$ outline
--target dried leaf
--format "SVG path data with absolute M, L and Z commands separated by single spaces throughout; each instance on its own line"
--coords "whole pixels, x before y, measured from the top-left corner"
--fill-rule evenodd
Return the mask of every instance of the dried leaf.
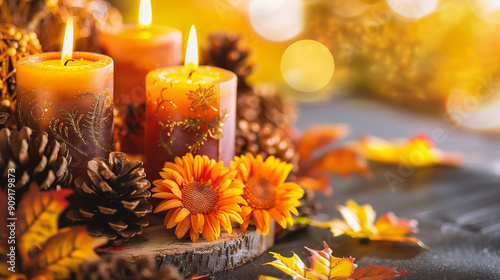
M 84 227 L 72 227 L 62 229 L 54 236 L 49 239 L 40 254 L 29 261 L 30 275 L 50 274 L 55 279 L 69 279 L 72 273 L 77 273 L 83 261 L 99 259 L 93 249 L 107 243 L 107 238 L 94 238 L 88 235 Z
M 327 280 L 331 279 L 342 280 L 383 280 L 390 279 L 397 276 L 412 273 L 405 271 L 398 272 L 393 268 L 382 266 L 369 265 L 366 267 L 358 267 L 353 263 L 355 258 L 337 258 L 332 255 L 332 251 L 325 241 L 323 250 L 313 250 L 306 247 L 311 256 L 308 258 L 312 268 L 307 268 L 299 257 L 295 253 L 291 258 L 286 258 L 276 253 L 271 252 L 276 260 L 264 265 L 271 265 L 292 276 L 296 280 Z M 260 276 L 259 280 L 274 279 L 267 276 Z
M 300 161 L 303 162 L 309 161 L 313 157 L 314 152 L 331 144 L 348 135 L 349 133 L 349 127 L 346 125 L 339 124 L 341 125 L 322 124 L 309 127 L 308 129 L 304 131 L 300 139 L 297 147 L 297 151 L 300 157 Z
M 366 238 L 372 240 L 401 241 L 406 241 L 413 242 L 424 248 L 429 249 L 419 238 L 406 236 L 406 234 L 418 232 L 418 223 L 416 220 L 402 219 L 397 218 L 394 214 L 390 212 L 382 215 L 375 223 L 376 213 L 370 204 L 358 205 L 354 200 L 347 200 L 346 206 L 340 205 L 336 208 L 341 212 L 343 219 L 333 219 L 327 222 L 311 221 L 311 224 L 318 227 L 329 228 L 334 236 L 347 235 L 353 238 Z
M 35 248 L 39 248 L 41 244 L 49 238 L 57 233 L 58 229 L 58 220 L 59 216 L 64 210 L 68 204 L 65 198 L 73 192 L 67 189 L 59 191 L 47 191 L 41 192 L 35 182 L 30 187 L 29 191 L 24 195 L 20 203 L 17 214 L 18 220 L 16 231 L 18 243 L 18 249 L 21 257 L 24 261 L 30 259 L 29 252 Z
M 327 171 L 340 176 L 347 177 L 354 173 L 358 173 L 363 174 L 368 177 L 371 175 L 366 159 L 354 150 L 350 148 L 339 148 L 331 151 L 325 154 L 325 155 L 314 161 L 312 165 L 308 171 L 308 174 L 320 174 Z
M 281 280 L 280 278 L 272 277 L 273 276 L 260 275 L 258 279 L 259 280 Z
M 325 175 L 326 176 L 321 176 L 317 178 L 308 176 L 294 176 L 292 180 L 304 188 L 306 188 L 315 191 L 321 191 L 326 195 L 331 195 L 333 192 L 331 187 L 330 186 L 330 181 L 329 177 Z
M 423 134 L 420 134 L 409 139 L 401 139 L 390 142 L 373 136 L 367 136 L 363 137 L 358 141 L 353 144 L 353 147 L 362 155 L 368 159 L 373 161 L 390 164 L 403 164 L 418 167 L 433 165 L 447 165 L 454 166 L 461 165 L 463 160 L 460 153 L 443 151 L 436 148 L 433 141 Z
M 408 272 L 404 270 L 400 272 L 396 271 L 396 269 L 391 267 L 380 266 L 376 266 L 372 264 L 365 267 L 361 267 L 357 268 L 354 272 L 348 279 L 351 280 L 384 280 L 391 279 L 397 276 L 411 274 L 414 272 Z

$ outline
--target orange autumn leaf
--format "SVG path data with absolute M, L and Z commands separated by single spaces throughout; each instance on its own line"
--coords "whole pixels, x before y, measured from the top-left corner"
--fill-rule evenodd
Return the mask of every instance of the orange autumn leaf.
M 311 255 L 308 259 L 311 266 L 310 268 L 306 267 L 302 260 L 295 254 L 288 258 L 275 253 L 271 252 L 276 260 L 263 265 L 271 265 L 279 269 L 285 273 L 293 277 L 294 280 L 328 280 L 332 279 L 341 280 L 383 280 L 390 279 L 394 277 L 412 273 L 405 271 L 398 272 L 393 268 L 382 266 L 369 265 L 366 267 L 359 267 L 354 264 L 354 258 L 338 258 L 333 256 L 331 248 L 324 242 L 324 250 L 313 250 L 306 247 Z
M 337 125 L 325 124 L 318 125 L 312 126 L 305 130 L 299 140 L 297 147 L 297 151 L 300 157 L 300 162 L 305 162 L 311 159 L 313 155 L 316 151 L 329 145 L 343 138 L 349 134 L 349 126 L 341 124 Z
M 337 207 L 343 218 L 343 220 L 336 218 L 326 222 L 312 221 L 311 225 L 330 229 L 334 236 L 347 235 L 353 238 L 366 238 L 372 240 L 399 241 L 407 241 L 415 243 L 424 248 L 428 248 L 421 240 L 415 237 L 406 236 L 406 234 L 418 232 L 418 223 L 416 220 L 402 219 L 398 218 L 391 212 L 382 215 L 375 223 L 376 213 L 370 204 L 358 205 L 354 200 L 347 200 L 346 206 L 340 205 Z
M 462 164 L 462 157 L 459 153 L 444 151 L 436 148 L 433 141 L 423 134 L 420 134 L 409 139 L 402 139 L 389 141 L 372 136 L 365 136 L 353 144 L 354 149 L 368 159 L 373 161 L 390 164 L 404 164 L 419 167 L 433 165 L 447 165 L 454 166 Z
M 308 171 L 309 174 L 315 174 L 327 171 L 335 174 L 340 176 L 347 177 L 353 173 L 358 173 L 363 174 L 368 177 L 371 175 L 371 171 L 369 169 L 368 164 L 365 158 L 351 148 L 339 148 L 331 151 L 325 154 L 325 155 L 314 161 Z
M 292 180 L 304 188 L 314 191 L 321 191 L 326 195 L 331 195 L 333 192 L 331 188 L 329 187 L 330 183 L 330 181 L 329 176 L 325 175 L 323 176 L 316 177 L 306 176 L 294 176 Z
M 29 252 L 35 248 L 39 248 L 42 243 L 58 232 L 58 222 L 59 216 L 65 209 L 69 205 L 65 198 L 73 192 L 67 189 L 59 191 L 47 191 L 41 192 L 34 182 L 30 187 L 28 192 L 24 195 L 19 205 L 16 215 L 18 218 L 16 229 L 16 237 L 18 241 L 18 248 L 20 255 L 23 260 L 29 259 Z
M 107 238 L 95 238 L 88 235 L 85 227 L 70 227 L 61 229 L 57 234 L 48 239 L 41 252 L 34 258 L 28 261 L 30 275 L 49 275 L 55 279 L 70 279 L 72 273 L 78 272 L 81 264 L 85 261 L 99 259 L 98 255 L 94 251 L 94 249 L 107 243 Z

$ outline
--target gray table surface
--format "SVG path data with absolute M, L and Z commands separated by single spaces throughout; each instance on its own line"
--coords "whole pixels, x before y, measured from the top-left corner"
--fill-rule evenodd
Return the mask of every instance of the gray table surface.
M 402 276 L 395 279 L 469 279 L 500 279 L 500 148 L 500 136 L 493 134 L 481 134 L 457 128 L 443 117 L 430 116 L 394 107 L 379 101 L 345 98 L 314 105 L 301 105 L 297 124 L 300 130 L 317 123 L 344 123 L 351 126 L 352 132 L 348 140 L 353 140 L 365 133 L 385 138 L 407 137 L 423 131 L 440 134 L 438 148 L 461 151 L 466 156 L 466 164 L 460 168 L 430 167 L 417 170 L 409 176 L 404 175 L 404 183 L 390 186 L 384 176 L 388 172 L 399 173 L 397 166 L 372 164 L 374 175 L 370 181 L 356 176 L 348 180 L 334 178 L 334 195 L 330 197 L 316 195 L 315 200 L 323 204 L 320 213 L 326 217 L 340 217 L 334 206 L 345 203 L 348 198 L 353 198 L 359 203 L 371 203 L 378 214 L 393 210 L 398 217 L 418 219 L 420 231 L 417 236 L 433 249 L 427 251 L 409 243 L 373 242 L 362 244 L 358 240 L 345 237 L 333 238 L 328 230 L 310 227 L 279 242 L 269 250 L 289 257 L 294 251 L 307 263 L 307 255 L 304 246 L 314 249 L 321 249 L 323 240 L 328 243 L 337 257 L 355 256 L 357 265 L 365 266 L 369 264 L 384 265 L 416 273 Z M 267 253 L 236 269 L 216 274 L 213 279 L 258 279 L 259 274 L 288 279 L 292 278 L 272 267 L 261 265 L 274 259 Z

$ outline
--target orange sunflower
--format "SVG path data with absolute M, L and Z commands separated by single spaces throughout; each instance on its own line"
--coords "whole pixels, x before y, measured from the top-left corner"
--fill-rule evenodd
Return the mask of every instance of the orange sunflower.
M 168 229 L 176 227 L 175 234 L 180 239 L 189 231 L 193 242 L 197 242 L 200 232 L 208 242 L 220 237 L 220 226 L 224 227 L 228 233 L 232 233 L 231 220 L 242 224 L 243 220 L 239 213 L 241 211 L 240 204 L 246 204 L 242 196 L 244 185 L 240 182 L 235 180 L 236 171 L 231 171 L 223 165 L 222 161 L 218 162 L 211 160 L 206 156 L 194 156 L 190 153 L 180 158 L 175 158 L 175 163 L 167 162 L 160 174 L 163 180 L 154 180 L 153 197 L 164 199 L 155 209 L 155 213 L 168 210 L 164 220 L 164 223 Z
M 268 234 L 272 217 L 281 227 L 285 228 L 289 225 L 293 225 L 293 219 L 291 213 L 298 215 L 296 207 L 300 205 L 299 199 L 303 196 L 304 191 L 300 186 L 295 183 L 285 181 L 294 166 L 271 156 L 264 161 L 261 155 L 255 157 L 249 153 L 236 158 L 231 164 L 231 168 L 238 171 L 236 179 L 241 181 L 245 186 L 243 196 L 248 205 L 242 206 L 242 211 L 240 214 L 243 220 L 241 227 L 244 231 L 248 226 L 251 218 L 253 218 L 259 234 Z

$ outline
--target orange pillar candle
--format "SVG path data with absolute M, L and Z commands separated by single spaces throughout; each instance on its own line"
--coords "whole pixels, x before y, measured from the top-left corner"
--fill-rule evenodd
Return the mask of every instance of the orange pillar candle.
M 192 26 L 186 54 L 185 66 L 173 67 L 155 70 L 148 74 L 146 80 L 147 101 L 146 106 L 145 165 L 149 174 L 157 174 L 163 168 L 165 161 L 173 161 L 176 156 L 181 156 L 189 152 L 206 155 L 217 160 L 223 160 L 227 166 L 234 156 L 236 105 L 236 91 L 237 81 L 235 73 L 222 69 L 206 66 L 198 66 L 196 35 Z
M 113 60 L 109 57 L 97 54 L 80 52 L 72 53 L 71 48 L 68 53 L 46 53 L 25 57 L 17 62 L 17 89 L 18 101 L 17 110 L 18 120 L 22 126 L 28 126 L 34 129 L 35 135 L 42 131 L 46 131 L 50 136 L 65 144 L 69 147 L 72 160 L 70 167 L 73 171 L 74 176 L 86 176 L 87 162 L 94 157 L 101 156 L 105 157 L 109 153 L 112 137 L 113 113 Z M 70 42 L 73 40 L 66 35 L 65 42 Z M 64 52 L 68 48 L 62 48 Z
M 142 0 L 139 16 L 139 24 L 124 24 L 120 30 L 113 32 L 101 34 L 99 41 L 100 47 L 103 53 L 113 58 L 115 65 L 115 106 L 118 110 L 122 119 L 126 119 L 127 105 L 132 104 L 136 107 L 145 105 L 145 78 L 148 72 L 158 68 L 182 64 L 182 35 L 180 31 L 170 27 L 151 25 L 151 9 L 149 0 Z M 121 144 L 121 150 L 131 154 L 143 154 L 144 132 L 139 126 L 134 129 L 130 129 Z

